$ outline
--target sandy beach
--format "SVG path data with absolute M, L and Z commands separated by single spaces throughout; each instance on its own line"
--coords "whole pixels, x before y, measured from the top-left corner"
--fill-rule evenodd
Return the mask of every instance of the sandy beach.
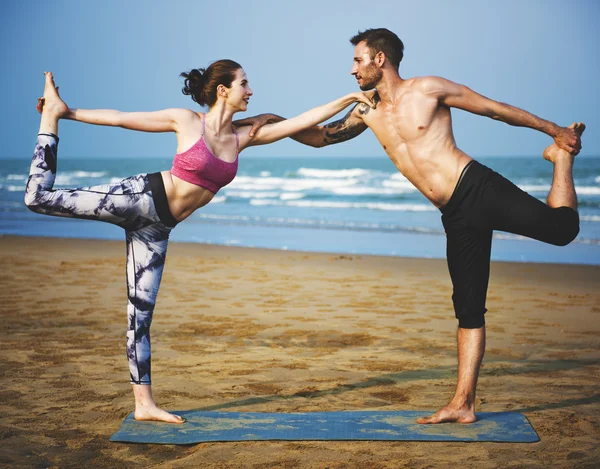
M 542 441 L 530 444 L 403 442 L 258 442 L 216 443 L 181 446 L 110 443 L 109 439 L 133 407 L 125 349 L 126 303 L 125 242 L 0 236 L 0 467 L 21 468 L 311 468 L 532 467 L 597 468 L 600 460 L 600 266 L 493 263 L 488 300 L 488 342 L 477 395 L 477 411 L 517 411 L 526 414 Z M 165 271 L 152 326 L 154 394 L 158 404 L 169 410 L 207 410 L 263 412 L 300 412 L 346 410 L 435 410 L 451 398 L 456 376 L 455 340 L 456 326 L 451 304 L 451 284 L 444 260 L 304 253 L 178 243 L 170 244 Z

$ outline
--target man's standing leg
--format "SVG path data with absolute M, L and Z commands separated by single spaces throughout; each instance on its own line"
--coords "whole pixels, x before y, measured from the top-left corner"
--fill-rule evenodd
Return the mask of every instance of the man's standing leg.
M 449 270 L 454 288 L 453 295 L 454 308 L 459 324 L 457 335 L 457 347 L 458 369 L 457 384 L 454 396 L 450 403 L 428 418 L 417 419 L 417 423 L 426 424 L 448 422 L 471 423 L 475 421 L 475 401 L 478 376 L 485 349 L 486 335 L 484 315 L 486 311 L 485 305 L 489 275 L 492 231 L 474 229 L 461 212 L 449 217 L 444 216 L 444 223 L 447 233 L 447 257 Z

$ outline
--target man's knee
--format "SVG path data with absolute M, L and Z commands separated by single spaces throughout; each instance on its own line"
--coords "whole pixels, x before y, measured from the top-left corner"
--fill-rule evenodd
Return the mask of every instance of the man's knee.
M 485 309 L 483 312 L 476 314 L 465 314 L 467 313 L 459 314 L 457 312 L 456 316 L 458 320 L 458 327 L 465 329 L 475 329 L 480 328 L 485 326 L 485 316 L 484 318 Z
M 569 207 L 560 207 L 554 209 L 558 220 L 556 229 L 551 243 L 558 246 L 566 246 L 575 239 L 578 234 L 580 229 L 579 222 L 579 216 L 577 211 Z

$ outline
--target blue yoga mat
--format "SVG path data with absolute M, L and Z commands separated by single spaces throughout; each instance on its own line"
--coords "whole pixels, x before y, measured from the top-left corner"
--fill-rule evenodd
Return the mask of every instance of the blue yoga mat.
M 516 442 L 538 442 L 539 437 L 524 415 L 512 412 L 488 413 L 477 413 L 477 422 L 470 424 L 454 424 L 420 425 L 415 423 L 415 419 L 432 414 L 424 411 L 359 411 L 292 413 L 257 413 L 180 411 L 174 412 L 187 420 L 186 424 L 170 424 L 159 422 L 136 422 L 131 414 L 124 420 L 119 430 L 112 436 L 110 441 L 124 442 L 168 444 L 189 444 L 205 442 L 216 442 L 256 440 L 368 440 Z

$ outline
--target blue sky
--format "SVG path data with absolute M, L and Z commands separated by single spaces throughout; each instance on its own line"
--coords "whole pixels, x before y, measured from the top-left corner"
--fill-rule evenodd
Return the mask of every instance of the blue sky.
M 33 107 L 43 88 L 43 70 L 53 71 L 64 99 L 73 108 L 112 108 L 125 111 L 154 110 L 170 107 L 199 108 L 181 92 L 180 73 L 222 58 L 231 58 L 243 64 L 255 92 L 247 115 L 270 111 L 289 117 L 358 88 L 350 72 L 353 48 L 347 40 L 358 31 L 371 27 L 386 27 L 397 33 L 405 44 L 405 57 L 400 67 L 401 76 L 438 75 L 462 83 L 489 97 L 515 105 L 565 126 L 575 119 L 588 124 L 582 155 L 600 155 L 599 113 L 600 95 L 600 4 L 597 0 L 411 1 L 260 1 L 100 1 L 62 0 L 49 1 L 15 0 L 4 5 L 0 21 L 0 87 L 5 105 L 0 124 L 3 143 L 0 158 L 30 158 L 40 118 Z M 149 134 L 64 121 L 60 127 L 61 157 L 137 157 L 172 156 L 176 146 L 174 134 Z M 539 154 L 551 140 L 548 136 L 454 110 L 454 130 L 459 147 L 473 156 Z M 367 132 L 352 141 L 319 150 L 288 140 L 246 150 L 243 155 L 385 156 L 373 135 Z

